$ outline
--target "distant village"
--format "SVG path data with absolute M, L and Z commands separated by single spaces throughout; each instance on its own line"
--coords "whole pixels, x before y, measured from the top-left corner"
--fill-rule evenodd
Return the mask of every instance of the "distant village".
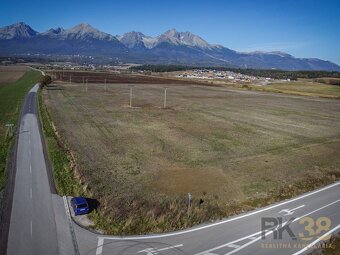
M 210 80 L 218 79 L 227 80 L 231 82 L 240 83 L 246 82 L 253 83 L 261 85 L 265 85 L 268 84 L 274 80 L 274 79 L 268 77 L 264 77 L 252 76 L 239 73 L 237 73 L 230 71 L 207 70 L 205 69 L 197 69 L 199 70 L 194 70 L 186 71 L 180 74 L 179 74 L 175 76 L 179 78 L 200 79 L 212 79 Z M 290 79 L 282 79 L 279 81 L 290 81 Z

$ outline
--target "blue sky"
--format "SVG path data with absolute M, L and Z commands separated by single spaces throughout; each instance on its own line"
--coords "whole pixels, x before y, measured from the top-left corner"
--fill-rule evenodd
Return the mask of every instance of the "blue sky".
M 92 1 L 81 0 L 38 1 L 1 0 L 0 5 L 0 27 L 20 21 L 26 22 L 36 30 L 41 31 L 60 26 L 68 28 L 80 23 L 85 22 L 105 32 L 115 35 L 130 31 L 140 31 L 148 35 L 156 36 L 171 28 L 175 28 L 180 31 L 191 31 L 211 43 L 219 44 L 240 51 L 251 51 L 258 50 L 271 51 L 278 50 L 286 52 L 298 57 L 315 57 L 332 61 L 340 65 L 340 0 L 246 0 L 228 1 L 208 0 L 204 1 L 196 0 L 161 0 Z

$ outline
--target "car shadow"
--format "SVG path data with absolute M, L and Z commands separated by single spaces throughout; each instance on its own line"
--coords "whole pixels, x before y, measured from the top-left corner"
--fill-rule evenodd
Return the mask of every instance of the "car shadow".
M 89 212 L 92 212 L 93 210 L 97 210 L 100 205 L 99 201 L 95 199 L 91 198 L 85 198 L 89 206 Z

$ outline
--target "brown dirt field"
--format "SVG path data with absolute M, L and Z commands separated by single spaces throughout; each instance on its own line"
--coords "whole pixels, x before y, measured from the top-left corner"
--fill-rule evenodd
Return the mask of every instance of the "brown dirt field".
M 191 84 L 194 82 L 187 80 L 172 78 L 166 78 L 153 76 L 149 76 L 140 74 L 123 74 L 125 73 L 120 74 L 107 72 L 99 72 L 77 71 L 64 71 L 48 71 L 47 73 L 52 76 L 55 81 L 69 82 L 78 83 L 85 83 L 87 79 L 88 83 L 104 83 L 106 78 L 106 83 L 129 83 L 136 84 L 134 83 L 146 84 L 144 83 L 153 84 Z M 209 84 L 207 83 L 198 81 L 194 84 Z
M 25 72 L 29 70 L 28 67 L 24 66 L 0 66 L 0 84 L 5 84 L 12 83 L 19 79 Z
M 159 172 L 155 176 L 155 180 L 153 183 L 154 186 L 150 187 L 152 189 L 157 192 L 161 191 L 167 194 L 174 195 L 180 194 L 184 195 L 190 192 L 198 195 L 208 191 L 214 193 L 218 193 L 222 187 L 226 185 L 230 186 L 232 182 L 223 172 L 218 169 L 198 168 L 186 168 L 172 167 L 170 166 L 168 167 L 161 168 Z
M 60 90 L 45 90 L 43 96 L 52 118 L 61 136 L 74 154 L 80 169 L 82 181 L 92 195 L 101 202 L 99 214 L 106 216 L 95 218 L 96 223 L 110 233 L 142 233 L 174 230 L 277 201 L 330 182 L 340 177 L 340 102 L 335 100 L 251 91 L 233 90 L 217 87 L 171 84 L 109 84 L 105 92 L 103 84 L 90 83 L 86 92 L 83 85 L 59 83 Z M 194 201 L 192 216 L 187 219 L 186 198 L 188 192 L 193 193 Z M 168 87 L 168 108 L 162 110 L 164 87 Z M 128 108 L 130 86 L 133 86 L 133 108 Z M 200 199 L 205 200 L 201 207 L 197 204 Z

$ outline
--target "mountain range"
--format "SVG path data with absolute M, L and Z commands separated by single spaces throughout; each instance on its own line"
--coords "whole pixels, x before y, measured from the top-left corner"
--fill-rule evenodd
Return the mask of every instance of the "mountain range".
M 220 45 L 210 44 L 200 37 L 189 32 L 179 32 L 174 29 L 169 30 L 162 34 L 156 37 L 151 37 L 139 32 L 132 31 L 120 36 L 115 36 L 102 32 L 88 24 L 79 24 L 70 29 L 58 28 L 53 28 L 41 33 L 36 31 L 23 22 L 22 22 L 0 28 L 0 55 L 5 56 L 15 55 L 40 54 L 56 56 L 62 56 L 66 55 L 75 56 L 90 56 L 95 58 L 99 58 L 103 61 L 108 61 L 113 60 L 123 62 L 130 62 L 145 64 L 174 64 L 208 66 L 222 66 L 261 69 L 306 70 L 315 70 L 340 71 L 340 67 L 334 63 L 316 58 L 296 58 L 289 54 L 282 52 L 264 52 L 258 51 L 245 53 L 235 51 Z

